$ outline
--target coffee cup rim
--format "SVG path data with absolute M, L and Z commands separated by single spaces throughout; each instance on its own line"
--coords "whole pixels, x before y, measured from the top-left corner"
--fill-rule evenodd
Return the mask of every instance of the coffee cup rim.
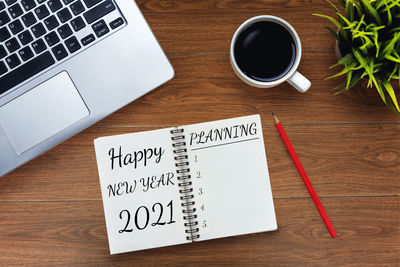
M 232 38 L 230 48 L 230 60 L 234 70 L 239 77 L 245 82 L 252 86 L 264 88 L 268 87 L 272 87 L 284 82 L 296 72 L 300 62 L 302 51 L 300 39 L 297 33 L 293 27 L 289 23 L 283 19 L 275 16 L 269 15 L 260 15 L 251 18 L 242 23 L 237 29 L 235 33 Z M 259 81 L 249 77 L 244 73 L 242 71 L 237 64 L 234 54 L 234 49 L 236 40 L 240 33 L 247 28 L 253 24 L 260 21 L 272 21 L 277 23 L 285 27 L 292 36 L 294 40 L 296 47 L 296 53 L 295 60 L 290 69 L 284 76 L 278 79 L 273 81 L 265 82 Z

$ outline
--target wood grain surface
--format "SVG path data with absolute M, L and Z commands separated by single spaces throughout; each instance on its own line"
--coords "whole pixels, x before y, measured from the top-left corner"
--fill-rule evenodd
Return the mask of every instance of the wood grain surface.
M 257 0 L 253 1 L 215 0 L 141 0 L 137 3 L 165 51 L 175 69 L 175 78 L 60 145 L 0 179 L 0 266 L 34 265 L 93 266 L 190 266 L 249 265 L 270 266 L 399 266 L 400 258 L 400 118 L 385 107 L 374 89 L 365 89 L 364 83 L 343 95 L 332 95 L 339 80 L 323 80 L 337 71 L 328 69 L 336 60 L 334 53 L 334 40 L 323 27 L 327 22 L 311 14 L 315 13 L 334 14 L 327 3 L 321 0 Z M 234 237 L 110 256 L 92 139 L 102 136 L 142 131 L 246 115 L 261 114 L 265 144 L 279 229 L 274 232 Z M 261 89 L 247 86 L 234 75 L 229 62 L 229 45 L 236 28 L 248 18 L 263 14 L 281 16 L 294 26 L 302 41 L 303 55 L 299 70 L 312 81 L 312 89 L 301 95 L 286 83 L 271 89 Z M 273 124 L 271 110 L 279 116 L 338 234 L 337 238 L 331 239 L 288 154 Z

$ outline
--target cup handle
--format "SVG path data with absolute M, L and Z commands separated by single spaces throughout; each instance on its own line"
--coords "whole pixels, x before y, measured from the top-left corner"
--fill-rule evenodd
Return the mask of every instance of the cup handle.
M 305 77 L 297 71 L 287 80 L 289 84 L 296 88 L 299 92 L 303 93 L 307 91 L 310 87 L 311 86 L 311 82 Z

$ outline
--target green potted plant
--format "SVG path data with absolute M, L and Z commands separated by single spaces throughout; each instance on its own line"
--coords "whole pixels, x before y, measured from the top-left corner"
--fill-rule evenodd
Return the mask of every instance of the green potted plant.
M 330 20 L 337 28 L 337 32 L 329 27 L 325 26 L 337 40 L 336 50 L 341 57 L 336 64 L 330 67 L 343 66 L 342 71 L 326 79 L 345 75 L 348 77 L 336 88 L 340 90 L 336 93 L 340 93 L 348 90 L 358 83 L 362 79 L 368 79 L 367 87 L 375 87 L 384 103 L 395 112 L 400 114 L 400 110 L 396 94 L 399 94 L 400 82 L 400 0 L 338 0 L 343 8 L 342 14 L 335 5 L 328 1 L 337 15 L 337 20 L 329 16 L 320 14 L 313 14 Z

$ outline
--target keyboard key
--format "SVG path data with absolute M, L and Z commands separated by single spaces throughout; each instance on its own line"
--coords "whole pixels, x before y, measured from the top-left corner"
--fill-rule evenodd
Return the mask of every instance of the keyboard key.
M 7 72 L 7 68 L 4 62 L 0 61 L 0 76 Z
M 100 21 L 95 22 L 97 23 L 92 24 L 92 28 L 95 32 L 96 31 L 101 28 L 105 26 L 106 26 L 106 24 L 104 20 L 100 20 Z
M 0 45 L 0 59 L 4 58 L 7 54 L 7 53 L 3 45 Z
M 9 53 L 13 53 L 15 51 L 20 48 L 20 44 L 18 42 L 16 38 L 12 38 L 5 42 L 5 46 L 6 46 L 9 52 Z
M 23 11 L 21 7 L 18 3 L 17 3 L 12 6 L 8 8 L 9 13 L 14 19 L 22 15 L 23 13 Z
M 55 62 L 50 52 L 47 51 L 41 55 L 29 61 L 12 71 L 8 73 L 0 78 L 0 84 L 2 85 L 0 88 L 0 94 L 5 92 L 24 81 L 30 78 L 45 69 L 54 64 Z
M 72 17 L 71 13 L 69 12 L 68 8 L 65 8 L 61 10 L 62 11 L 57 12 L 57 14 L 61 22 L 62 23 L 63 23 L 71 19 Z
M 38 18 L 40 20 L 46 17 L 50 14 L 49 11 L 45 5 L 42 5 L 34 9 L 34 11 Z
M 21 64 L 21 62 L 16 54 L 12 54 L 12 55 L 6 58 L 6 61 L 10 69 L 12 69 Z
M 19 34 L 18 33 L 18 37 L 22 45 L 25 45 L 33 41 L 33 38 L 31 34 L 28 30 L 25 30 L 25 31 Z
M 9 6 L 15 3 L 17 0 L 5 0 L 5 1 L 7 4 Z
M 35 37 L 37 38 L 45 34 L 46 32 L 46 31 L 42 23 L 38 23 L 32 27 L 31 30 Z
M 11 36 L 7 28 L 5 27 L 1 28 L 0 29 L 0 42 L 2 42 L 10 38 Z
M 36 19 L 32 12 L 30 12 L 21 17 L 21 19 L 26 27 L 29 27 L 38 21 Z
M 90 10 L 84 13 L 84 15 L 83 15 L 88 24 L 90 24 L 104 16 L 114 10 L 115 10 L 115 7 L 111 0 L 107 0 L 96 6 Z
M 21 3 L 23 7 L 26 11 L 28 11 L 37 6 L 36 5 L 36 4 L 34 0 L 22 0 Z
M 49 0 L 47 4 L 48 4 L 49 7 L 52 12 L 55 12 L 62 8 L 63 6 L 60 0 Z
M 81 48 L 81 46 L 78 41 L 76 37 L 74 36 L 70 38 L 65 41 L 65 44 L 70 53 L 74 53 L 75 52 Z
M 24 61 L 26 61 L 33 57 L 34 55 L 31 49 L 28 46 L 22 49 L 18 52 L 20 56 L 23 60 Z
M 116 19 L 111 22 L 110 22 L 109 26 L 110 24 L 111 29 L 114 29 L 120 26 L 124 23 L 122 18 L 118 18 Z
M 9 28 L 14 35 L 22 31 L 24 28 L 21 22 L 17 19 L 18 20 L 13 21 L 10 23 L 8 24 Z
M 4 9 L 5 9 L 6 6 L 4 2 L 1 1 L 0 4 L 0 11 Z
M 84 0 L 85 3 L 88 8 L 89 8 L 95 5 L 101 1 L 102 0 Z
M 0 26 L 2 26 L 9 22 L 10 22 L 10 18 L 9 17 L 5 11 L 1 11 L 3 12 L 0 12 Z
M 63 0 L 64 4 L 67 5 L 73 2 L 75 0 Z
M 96 31 L 95 32 L 96 36 L 99 38 L 109 32 L 109 30 L 107 26 L 103 26 L 105 27 L 99 29 Z
M 32 43 L 32 47 L 36 53 L 37 54 L 39 54 L 45 50 L 46 50 L 47 46 L 46 45 L 42 39 L 40 39 Z
M 46 1 L 48 0 L 37 0 L 38 4 L 41 4 L 45 2 Z
M 45 24 L 48 30 L 49 31 L 50 31 L 59 26 L 59 23 L 54 15 L 49 17 L 44 20 L 44 24 Z
M 78 17 L 76 18 L 71 21 L 71 25 L 75 31 L 76 32 L 82 29 L 86 26 L 84 21 L 83 21 L 82 17 Z
M 62 44 L 59 44 L 53 48 L 52 47 L 52 51 L 57 60 L 59 61 L 66 57 L 68 54 L 66 50 Z
M 56 32 L 52 31 L 54 32 L 48 33 L 50 34 L 45 35 L 44 39 L 45 39 L 47 43 L 50 47 L 58 43 L 60 40 L 56 33 Z
M 68 37 L 74 33 L 72 31 L 68 24 L 64 24 L 64 25 L 57 29 L 58 32 L 62 39 L 64 39 Z
M 79 0 L 75 2 L 70 5 L 71 11 L 72 11 L 74 15 L 78 15 L 84 11 L 85 9 L 82 3 Z
M 95 38 L 93 34 L 91 34 L 81 39 L 81 43 L 85 46 L 89 44 L 95 40 Z

